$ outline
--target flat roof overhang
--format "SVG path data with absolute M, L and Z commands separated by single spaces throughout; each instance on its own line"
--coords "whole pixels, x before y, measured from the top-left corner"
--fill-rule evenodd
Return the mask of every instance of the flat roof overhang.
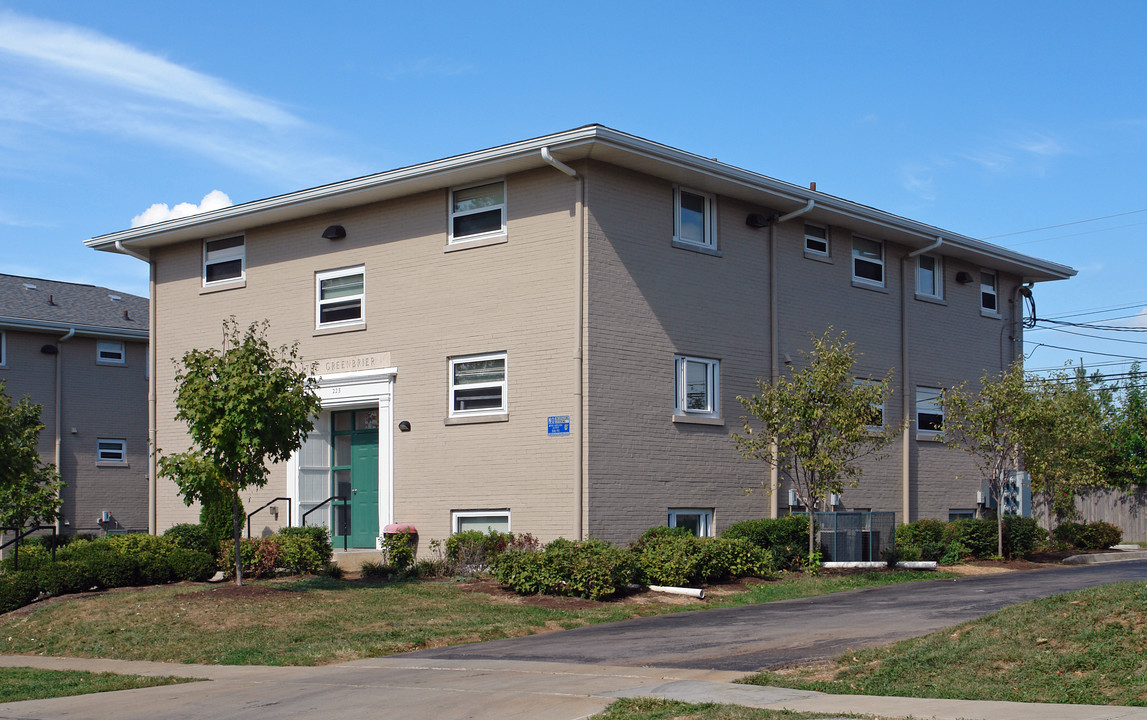
M 568 163 L 589 159 L 608 163 L 784 213 L 804 208 L 812 199 L 815 208 L 802 217 L 824 224 L 846 226 L 859 233 L 915 248 L 927 247 L 940 237 L 944 242 L 938 253 L 1019 275 L 1026 283 L 1066 279 L 1077 274 L 1071 267 L 1010 251 L 998 246 L 709 159 L 598 125 L 590 125 L 559 133 L 286 194 L 200 214 L 98 236 L 85 241 L 85 245 L 98 250 L 118 252 L 117 243 L 136 252 L 180 242 L 243 232 L 252 228 L 275 224 L 547 166 L 539 151 L 547 147 L 555 159 Z

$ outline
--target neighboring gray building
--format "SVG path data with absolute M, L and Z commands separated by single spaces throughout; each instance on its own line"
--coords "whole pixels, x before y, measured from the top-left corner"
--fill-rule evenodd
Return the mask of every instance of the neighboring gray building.
M 96 286 L 0 274 L 0 375 L 13 402 L 26 395 L 42 406 L 41 420 L 46 426 L 39 437 L 39 451 L 44 462 L 55 464 L 65 485 L 61 492 L 62 505 L 58 529 L 62 534 L 97 533 L 107 530 L 147 530 L 148 496 L 148 378 L 148 299 Z
M 316 513 L 353 545 L 371 547 L 387 523 L 413 523 L 424 538 L 440 538 L 459 528 L 495 526 L 533 533 L 543 539 L 588 536 L 624 542 L 652 525 L 682 523 L 711 534 L 738 520 L 788 512 L 788 488 L 746 494 L 773 482 L 763 465 L 740 458 L 729 439 L 743 415 L 735 396 L 755 392 L 757 379 L 778 373 L 830 325 L 846 332 L 862 353 L 858 374 L 880 376 L 895 368 L 895 397 L 882 409 L 885 423 L 914 422 L 885 460 L 869 464 L 859 488 L 845 491 L 837 508 L 895 511 L 899 521 L 975 510 L 980 481 L 967 457 L 937 442 L 938 389 L 1003 369 L 1019 356 L 1023 285 L 1069 278 L 1075 270 L 596 125 L 90 239 L 90 248 L 134 254 L 152 265 L 154 445 L 172 453 L 187 447 L 186 429 L 174 419 L 172 357 L 218 343 L 221 319 L 270 320 L 273 342 L 299 341 L 305 358 L 316 361 L 324 410 L 309 441 L 291 462 L 275 467 L 268 487 L 243 499 L 251 509 L 278 496 L 290 497 L 292 521 L 330 496 L 344 497 Z M 152 531 L 194 518 L 168 479 L 159 478 L 153 492 Z M 286 523 L 286 502 L 254 519 L 260 531 Z

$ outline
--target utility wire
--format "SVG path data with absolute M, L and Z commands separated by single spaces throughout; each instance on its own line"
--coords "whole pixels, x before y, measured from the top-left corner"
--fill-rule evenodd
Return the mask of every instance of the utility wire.
M 1129 343 L 1134 344 L 1147 345 L 1147 341 L 1139 341 L 1121 338 L 1112 338 L 1077 332 L 1057 327 L 1047 327 L 1043 328 L 1036 328 L 1042 330 L 1049 330 L 1091 339 L 1097 339 L 1103 341 Z
M 1018 235 L 1070 226 L 1092 222 L 1141 213 L 1147 212 L 1147 208 L 1142 210 L 1131 211 L 1104 216 L 1069 222 L 1055 225 L 983 237 L 982 240 L 987 240 Z
M 1137 303 L 1125 305 L 1091 308 L 1079 311 L 1071 311 L 1061 314 L 1053 315 L 1048 319 L 1062 319 L 1070 317 L 1075 317 L 1094 314 L 1099 314 L 1105 312 L 1112 312 L 1122 310 L 1147 307 L 1147 301 L 1143 301 Z M 1108 320 L 1117 319 L 1119 318 L 1106 318 Z
M 1129 360 L 1147 361 L 1147 358 L 1143 357 L 1109 353 L 1085 350 L 1042 343 L 1037 343 L 1032 348 L 1031 352 L 1027 353 L 1024 358 L 1029 357 L 1039 348 L 1042 347 L 1080 353 L 1087 355 L 1098 355 L 1108 357 L 1112 357 L 1125 358 Z

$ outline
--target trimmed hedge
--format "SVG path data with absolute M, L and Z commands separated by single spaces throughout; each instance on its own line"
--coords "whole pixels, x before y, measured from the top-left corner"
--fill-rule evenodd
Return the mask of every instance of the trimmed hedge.
M 797 570 L 801 568 L 801 563 L 807 552 L 809 515 L 791 515 L 774 519 L 768 518 L 739 522 L 728 527 L 721 534 L 722 538 L 738 539 L 747 541 L 758 547 L 771 552 L 780 568 L 788 570 Z
M 1052 533 L 1056 542 L 1072 546 L 1076 549 L 1086 551 L 1107 549 L 1122 542 L 1122 532 L 1120 528 L 1112 524 L 1100 521 L 1090 523 L 1063 522 L 1059 524 Z
M 40 587 L 37 582 L 35 572 L 22 570 L 14 572 L 8 572 L 0 576 L 0 613 L 5 613 L 31 603 L 40 593 Z
M 216 561 L 209 553 L 183 548 L 177 548 L 166 558 L 170 564 L 176 580 L 181 581 L 204 582 L 213 577 L 216 571 Z
M 184 523 L 171 526 L 163 534 L 163 538 L 172 543 L 177 547 L 206 553 L 214 557 L 217 547 L 212 541 L 211 536 L 206 527 L 200 524 Z
M 279 545 L 282 565 L 290 574 L 321 574 L 330 563 L 333 552 L 330 536 L 326 528 L 320 526 L 284 528 L 274 535 Z
M 37 570 L 35 574 L 36 583 L 43 592 L 53 596 L 82 592 L 89 590 L 97 585 L 95 576 L 86 563 L 74 560 L 66 560 L 46 564 Z
M 995 557 L 998 549 L 997 534 L 997 520 L 993 518 L 970 519 L 966 518 L 948 522 L 931 519 L 924 519 L 900 525 L 895 530 L 896 547 L 904 559 L 919 559 L 952 563 L 967 558 L 986 558 Z M 1006 516 L 1004 520 L 1004 556 L 1017 557 L 1030 554 L 1047 542 L 1047 533 L 1034 518 Z
M 546 546 L 542 551 L 508 550 L 495 557 L 490 564 L 495 577 L 504 585 L 522 594 L 544 593 L 553 595 L 576 596 L 597 600 L 607 599 L 622 593 L 636 576 L 632 553 L 603 541 L 591 540 L 575 542 L 559 538 Z

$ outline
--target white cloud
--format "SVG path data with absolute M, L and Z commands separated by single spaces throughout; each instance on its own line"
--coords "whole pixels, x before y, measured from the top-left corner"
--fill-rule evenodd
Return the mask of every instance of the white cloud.
M 1022 141 L 1016 144 L 1018 148 L 1026 152 L 1046 157 L 1053 157 L 1061 154 L 1065 151 L 1063 146 L 1053 139 L 1045 136 L 1034 138 Z
M 902 181 L 905 189 L 927 201 L 935 200 L 934 181 L 933 171 L 930 167 L 922 165 L 906 165 L 901 168 Z
M 226 194 L 218 190 L 211 190 L 198 205 L 186 202 L 170 207 L 165 203 L 157 203 L 152 205 L 142 213 L 132 218 L 131 223 L 132 228 L 189 216 L 231 206 L 232 202 Z
M 1121 323 L 1120 324 L 1135 328 L 1147 328 L 1147 309 L 1143 309 L 1133 317 L 1126 320 Z

